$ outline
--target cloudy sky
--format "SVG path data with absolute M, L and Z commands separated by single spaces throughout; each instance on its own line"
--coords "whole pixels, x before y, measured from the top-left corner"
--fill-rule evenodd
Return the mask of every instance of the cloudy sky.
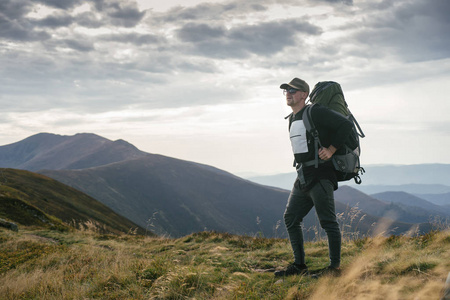
M 341 82 L 348 103 L 367 136 L 363 141 L 362 164 L 388 164 L 450 163 L 450 0 L 238 0 L 233 1 L 129 0 L 0 0 L 0 145 L 10 144 L 42 131 L 69 136 L 79 132 L 92 132 L 112 140 L 124 139 L 145 151 L 208 164 L 238 174 L 246 172 L 269 174 L 292 171 L 292 156 L 285 117 L 290 111 L 278 86 L 294 77 L 304 78 L 312 88 L 317 81 L 331 80 Z

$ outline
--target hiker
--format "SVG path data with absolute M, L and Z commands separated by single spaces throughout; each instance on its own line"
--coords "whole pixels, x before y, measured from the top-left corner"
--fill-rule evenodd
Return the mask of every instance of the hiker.
M 316 150 L 314 144 L 314 138 L 306 129 L 302 118 L 302 114 L 306 106 L 306 100 L 309 94 L 309 86 L 303 79 L 295 78 L 290 82 L 281 84 L 280 88 L 284 90 L 287 105 L 291 107 L 292 113 L 289 117 L 289 134 L 295 159 L 294 164 L 297 170 L 298 176 L 289 197 L 284 215 L 284 220 L 294 255 L 294 262 L 284 269 L 275 272 L 275 276 L 285 276 L 309 273 L 305 261 L 304 245 L 301 222 L 314 206 L 321 226 L 326 232 L 328 238 L 330 265 L 322 270 L 321 274 L 330 273 L 336 275 L 340 275 L 341 235 L 335 212 L 334 192 L 338 187 L 337 179 L 332 162 L 330 160 L 334 153 L 342 146 L 352 130 L 352 123 L 343 116 L 321 105 L 314 105 L 311 110 L 311 117 L 319 133 L 322 148 L 317 149 L 320 163 L 315 165 Z

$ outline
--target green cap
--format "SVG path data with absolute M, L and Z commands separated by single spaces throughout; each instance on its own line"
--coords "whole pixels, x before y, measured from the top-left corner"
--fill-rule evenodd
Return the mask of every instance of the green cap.
M 281 89 L 287 89 L 292 88 L 300 90 L 309 94 L 309 86 L 304 80 L 297 78 L 293 78 L 289 83 L 285 83 L 280 86 Z

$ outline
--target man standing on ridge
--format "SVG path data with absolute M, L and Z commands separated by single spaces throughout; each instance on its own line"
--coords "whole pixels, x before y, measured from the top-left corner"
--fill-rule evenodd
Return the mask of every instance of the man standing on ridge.
M 336 275 L 340 275 L 341 241 L 341 234 L 335 213 L 334 192 L 338 187 L 337 180 L 333 165 L 330 159 L 336 151 L 344 144 L 352 129 L 352 123 L 339 114 L 319 105 L 314 105 L 311 110 L 311 115 L 313 122 L 318 130 L 322 147 L 318 152 L 320 163 L 316 167 L 315 162 L 316 151 L 314 144 L 314 138 L 306 129 L 302 118 L 302 114 L 306 106 L 306 100 L 309 94 L 309 85 L 303 80 L 295 77 L 291 82 L 282 84 L 280 88 L 284 90 L 287 104 L 293 110 L 289 118 L 289 133 L 298 175 L 289 197 L 284 215 L 284 220 L 294 255 L 294 262 L 286 268 L 275 272 L 275 276 L 285 276 L 309 273 L 305 260 L 304 244 L 301 223 L 305 217 L 314 206 L 322 228 L 326 231 L 328 239 L 330 264 L 322 273 L 328 273 Z

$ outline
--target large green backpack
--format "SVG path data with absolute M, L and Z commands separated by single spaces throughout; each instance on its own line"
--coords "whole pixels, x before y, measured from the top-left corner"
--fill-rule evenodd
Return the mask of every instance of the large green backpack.
M 357 184 L 361 183 L 360 175 L 366 171 L 361 167 L 359 158 L 361 153 L 359 138 L 364 138 L 365 136 L 355 118 L 351 113 L 345 100 L 341 86 L 337 82 L 327 81 L 317 83 L 312 91 L 310 95 L 310 101 L 312 104 L 307 107 L 304 112 L 302 117 L 307 131 L 311 133 L 315 140 L 315 150 L 316 148 L 315 160 L 306 164 L 314 164 L 317 168 L 320 161 L 318 157 L 318 147 L 321 147 L 319 136 L 311 117 L 311 109 L 315 104 L 319 104 L 339 113 L 343 115 L 351 121 L 353 125 L 353 129 L 348 139 L 342 148 L 337 151 L 332 157 L 332 161 L 336 171 L 338 181 L 346 181 L 353 178 Z
M 347 104 L 344 98 L 343 92 L 341 87 L 338 83 L 331 81 L 326 81 L 324 82 L 320 82 L 315 85 L 310 95 L 310 102 L 313 104 L 320 104 L 324 106 L 345 116 L 349 116 L 350 114 Z

